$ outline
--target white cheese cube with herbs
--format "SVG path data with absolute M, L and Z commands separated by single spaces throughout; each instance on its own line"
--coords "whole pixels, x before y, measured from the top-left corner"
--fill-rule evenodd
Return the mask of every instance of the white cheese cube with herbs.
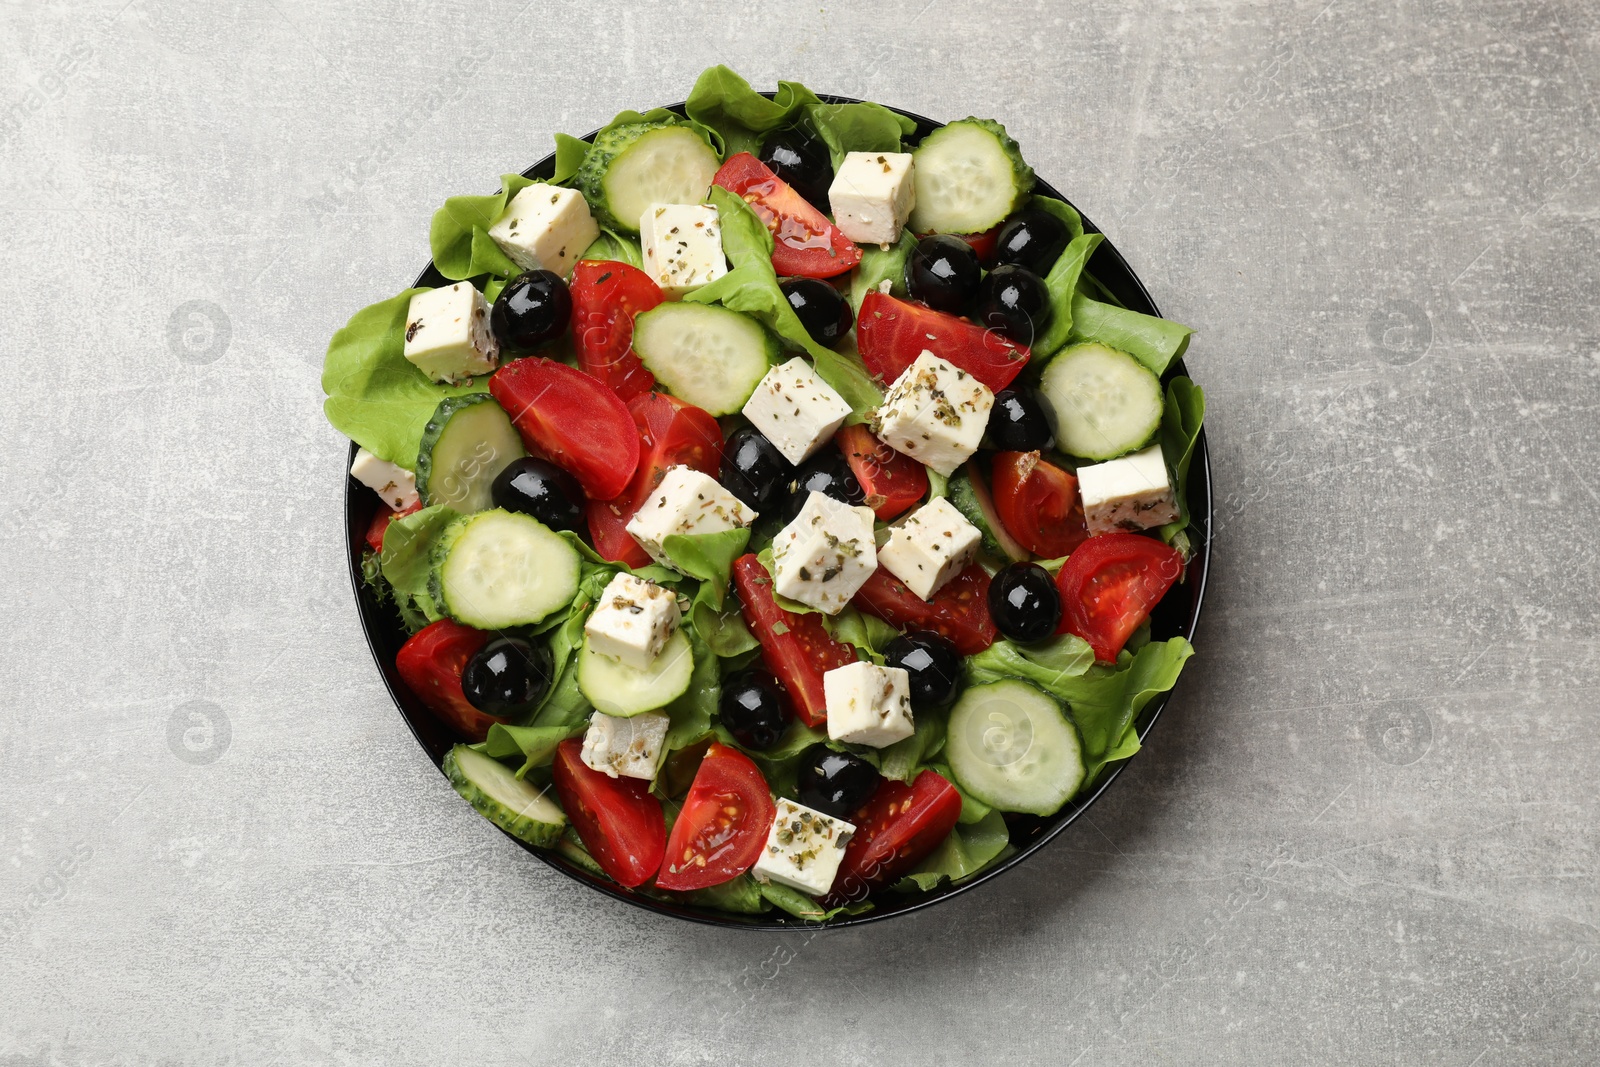
M 772 543 L 773 591 L 831 616 L 839 613 L 877 568 L 873 510 L 867 507 L 849 505 L 817 491 L 811 491 L 797 517 L 779 532 Z
M 893 382 L 875 416 L 875 433 L 889 446 L 947 477 L 975 452 L 983 436 L 995 396 L 982 382 L 926 350 Z
M 911 709 L 908 672 L 904 668 L 880 666 L 863 660 L 826 671 L 823 678 L 829 740 L 882 748 L 913 735 L 915 729 Z
M 482 294 L 468 282 L 457 282 L 452 285 L 418 293 L 410 301 L 404 337 L 404 357 L 435 382 L 454 384 L 464 382 L 476 375 L 492 372 L 498 366 L 499 348 L 489 326 L 489 305 Z
M 1144 530 L 1176 520 L 1179 514 L 1166 462 L 1160 444 L 1155 444 L 1135 453 L 1102 463 L 1079 467 L 1076 471 L 1086 524 L 1090 534 Z
M 584 625 L 585 640 L 591 649 L 640 671 L 648 670 L 678 627 L 681 615 L 675 592 L 626 572 L 619 572 L 608 583 Z
M 836 226 L 851 240 L 859 244 L 890 245 L 898 240 L 902 228 L 915 206 L 915 187 L 913 179 L 913 156 L 909 153 L 869 152 L 848 152 L 829 188 L 829 199 Z
M 905 519 L 891 527 L 888 540 L 878 551 L 878 562 L 918 596 L 926 600 L 973 561 L 981 545 L 982 533 L 943 496 L 932 500 Z
M 399 511 L 419 503 L 414 473 L 390 462 L 382 460 L 364 448 L 358 448 L 357 455 L 350 468 L 350 475 L 357 481 L 375 491 L 392 510 Z
M 750 872 L 757 881 L 782 885 L 814 897 L 824 897 L 831 889 L 849 841 L 856 831 L 855 825 L 784 798 L 777 798 L 776 813 L 760 856 Z
M 507 204 L 487 233 L 510 260 L 523 270 L 546 269 L 567 279 L 580 256 L 599 237 L 599 229 L 582 194 L 575 190 L 537 183 L 521 189 Z
M 579 758 L 590 768 L 614 778 L 625 777 L 650 780 L 655 777 L 670 720 L 665 713 L 649 712 L 625 718 L 594 712 L 583 740 Z
M 852 411 L 849 404 L 819 376 L 807 361 L 796 357 L 768 370 L 741 411 L 759 431 L 771 441 L 790 463 L 798 465 L 828 442 Z
M 686 466 L 675 466 L 668 469 L 662 480 L 626 526 L 627 532 L 660 564 L 672 566 L 663 548 L 667 536 L 715 533 L 750 526 L 759 515 L 725 489 L 714 479 L 702 472 Z
M 717 209 L 708 205 L 684 205 L 652 204 L 639 220 L 644 270 L 657 284 L 668 299 L 675 300 L 724 276 L 728 271 L 720 234 L 721 230 Z

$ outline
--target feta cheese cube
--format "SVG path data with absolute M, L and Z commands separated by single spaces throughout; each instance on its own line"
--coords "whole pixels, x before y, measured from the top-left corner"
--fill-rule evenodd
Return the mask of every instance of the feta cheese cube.
M 668 536 L 713 533 L 750 526 L 758 518 L 758 513 L 733 496 L 714 479 L 695 469 L 682 465 L 669 468 L 656 489 L 626 526 L 626 530 L 657 562 L 671 567 L 662 545 Z
M 772 544 L 774 592 L 830 615 L 838 614 L 877 568 L 873 510 L 864 506 L 851 506 L 817 491 L 811 491 L 799 515 L 779 532 Z
M 670 719 L 665 713 L 649 712 L 627 718 L 608 715 L 597 711 L 592 716 L 580 749 L 580 759 L 590 768 L 614 778 L 621 776 L 649 780 L 655 777 Z
M 858 243 L 888 245 L 898 240 L 901 229 L 915 206 L 915 188 L 913 180 L 913 156 L 908 153 L 848 152 L 829 189 L 829 199 L 836 225 L 851 240 Z
M 454 384 L 494 370 L 498 366 L 499 348 L 489 326 L 489 306 L 482 293 L 466 282 L 457 282 L 452 285 L 418 293 L 411 298 L 407 315 L 403 355 L 433 381 Z
M 356 480 L 374 490 L 391 509 L 398 511 L 419 503 L 414 473 L 393 463 L 382 460 L 364 448 L 358 448 L 357 455 L 350 468 L 350 474 Z
M 995 396 L 982 382 L 925 349 L 891 386 L 875 416 L 875 432 L 885 443 L 947 477 L 976 450 L 985 430 Z
M 768 370 L 741 411 L 778 449 L 790 463 L 798 465 L 829 441 L 852 410 L 842 397 L 817 375 L 811 365 L 801 358 L 797 357 Z
M 904 668 L 879 666 L 868 661 L 859 661 L 826 671 L 823 678 L 828 732 L 831 740 L 882 748 L 912 735 L 914 731 L 909 689 L 909 674 Z
M 708 205 L 684 205 L 652 204 L 640 218 L 640 229 L 644 270 L 660 287 L 667 298 L 675 300 L 725 275 L 728 269 L 721 242 L 719 217 L 716 209 Z
M 676 630 L 681 618 L 675 592 L 625 572 L 618 572 L 607 585 L 585 623 L 584 630 L 589 647 L 640 671 L 647 670 Z
M 981 532 L 945 498 L 939 496 L 890 529 L 889 540 L 878 551 L 878 561 L 918 596 L 926 599 L 973 561 L 981 544 Z
M 599 229 L 582 194 L 575 190 L 537 183 L 519 190 L 487 232 L 506 256 L 522 270 L 547 269 L 567 279 L 580 256 L 599 237 Z
M 1102 463 L 1077 468 L 1077 475 L 1087 528 L 1091 534 L 1144 530 L 1176 520 L 1179 514 L 1161 446 L 1157 443 L 1135 453 Z
M 831 888 L 850 839 L 856 831 L 855 825 L 784 798 L 777 798 L 776 812 L 766 843 L 750 874 L 758 881 L 783 885 L 814 897 L 824 897 Z

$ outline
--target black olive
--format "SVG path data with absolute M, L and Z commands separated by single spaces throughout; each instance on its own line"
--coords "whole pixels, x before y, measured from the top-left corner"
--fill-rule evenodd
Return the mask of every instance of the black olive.
M 771 134 L 763 145 L 758 158 L 780 178 L 796 190 L 800 195 L 825 214 L 830 214 L 829 189 L 834 175 L 830 151 L 820 137 L 803 127 L 794 127 Z
M 522 457 L 507 465 L 496 477 L 491 487 L 491 496 L 496 507 L 530 515 L 554 530 L 580 530 L 584 520 L 581 491 L 571 476 L 547 461 L 533 457 Z
M 968 314 L 979 289 L 982 273 L 978 256 L 968 243 L 956 237 L 935 233 L 920 240 L 907 259 L 905 278 L 908 294 L 937 310 L 956 315 Z
M 865 492 L 842 453 L 835 447 L 830 445 L 798 467 L 788 483 L 789 498 L 785 514 L 785 522 L 791 521 L 799 515 L 812 491 L 816 491 L 853 506 L 862 505 L 865 501 Z
M 991 582 L 988 595 L 989 610 L 997 629 L 1006 637 L 1019 642 L 1030 642 L 1042 640 L 1054 634 L 1062 613 L 1060 594 L 1050 574 L 1036 563 L 1013 563 L 996 574 Z
M 987 427 L 988 437 L 996 448 L 1006 451 L 1026 452 L 1047 450 L 1053 447 L 1054 441 L 1051 427 L 1038 398 L 1032 390 L 1024 386 L 1014 386 L 996 392 Z
M 1016 214 L 1002 226 L 997 238 L 996 263 L 1021 266 L 1041 276 L 1047 274 L 1070 242 L 1071 235 L 1065 223 L 1055 216 L 1039 209 L 1026 209 Z
M 853 324 L 853 314 L 847 300 L 836 288 L 824 281 L 812 278 L 794 277 L 781 279 L 779 285 L 790 306 L 812 340 L 822 346 L 832 348 L 844 338 Z
M 569 286 L 559 275 L 547 270 L 533 270 L 521 274 L 508 281 L 493 305 L 490 318 L 492 332 L 502 347 L 513 353 L 531 351 L 561 336 L 567 328 L 573 311 Z
M 723 680 L 719 702 L 719 715 L 722 723 L 742 746 L 758 751 L 770 748 L 780 741 L 789 727 L 792 715 L 774 677 L 766 672 L 758 670 L 746 670 Z
M 895 638 L 884 649 L 886 666 L 903 668 L 908 672 L 912 707 L 917 712 L 942 708 L 952 704 L 960 690 L 962 656 L 954 644 L 942 635 L 924 631 L 915 631 Z
M 1051 313 L 1048 290 L 1043 280 L 1036 274 L 1022 267 L 1007 265 L 997 267 L 984 277 L 978 296 L 976 320 L 981 324 L 996 329 L 1018 344 L 1030 346 L 1048 325 Z
M 836 751 L 818 743 L 802 754 L 797 773 L 797 795 L 800 803 L 823 813 L 847 820 L 871 798 L 882 779 L 878 772 L 870 763 L 850 753 Z
M 480 711 L 502 717 L 532 710 L 548 691 L 552 682 L 553 666 L 550 650 L 543 644 L 534 644 L 520 638 L 502 637 L 490 641 L 468 661 L 461 678 L 462 689 L 468 701 Z
M 787 499 L 795 469 L 771 441 L 753 427 L 747 426 L 733 432 L 724 447 L 719 479 L 725 488 L 758 512 L 763 512 Z

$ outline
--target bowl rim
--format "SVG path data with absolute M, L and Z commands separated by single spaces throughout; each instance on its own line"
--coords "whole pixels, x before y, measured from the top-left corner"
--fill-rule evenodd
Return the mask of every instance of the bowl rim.
M 549 866 L 593 890 L 654 914 L 720 928 L 758 931 L 833 930 L 884 921 L 932 907 L 1012 871 L 1062 833 L 1093 805 L 1132 762 L 1136 755 L 1111 764 L 1094 788 L 1055 814 L 1038 820 L 1039 829 L 1008 858 L 955 885 L 947 882 L 929 891 L 881 902 L 868 912 L 820 921 L 770 913 L 750 917 L 643 896 L 590 873 L 551 850 L 535 847 L 509 834 L 504 835 Z M 379 604 L 362 577 L 363 534 L 375 510 L 375 497 L 347 474 L 359 446 L 351 441 L 346 464 L 345 491 L 346 552 L 350 578 L 364 637 L 391 698 L 417 743 L 442 772 L 443 732 L 398 677 L 388 639 L 402 629 L 392 608 Z M 1190 605 L 1176 633 L 1193 643 L 1198 627 L 1209 572 L 1213 514 L 1212 483 L 1205 425 L 1197 436 L 1186 489 L 1195 551 L 1177 588 L 1190 589 Z M 1118 297 L 1146 314 L 1161 315 L 1154 299 L 1107 236 L 1091 260 L 1121 276 Z M 1182 682 L 1181 675 L 1176 686 L 1152 699 L 1136 718 L 1141 746 Z M 945 124 L 904 109 L 880 104 L 918 124 L 918 138 Z M 526 177 L 549 176 L 556 154 L 551 152 L 521 172 Z M 436 285 L 441 278 L 430 259 L 412 286 Z M 1048 182 L 1039 177 L 1034 192 L 1072 203 Z M 854 97 L 817 93 L 825 104 L 866 103 Z M 1175 360 L 1162 379 L 1188 374 L 1184 361 Z M 1085 232 L 1104 233 L 1080 210 Z M 664 109 L 684 114 L 685 101 L 664 105 Z M 593 142 L 598 128 L 580 139 Z M 1203 500 L 1203 512 L 1195 508 L 1196 499 Z

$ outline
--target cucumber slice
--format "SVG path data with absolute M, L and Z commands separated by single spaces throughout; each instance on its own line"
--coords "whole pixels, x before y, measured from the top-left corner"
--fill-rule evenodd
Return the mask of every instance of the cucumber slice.
M 976 234 L 992 228 L 1023 205 L 1034 186 L 1034 172 L 1022 158 L 1018 145 L 998 122 L 984 119 L 970 118 L 946 125 L 925 137 L 914 153 L 915 204 L 909 224 L 916 233 Z
M 1108 460 L 1140 448 L 1148 443 L 1159 429 L 1164 406 L 1158 377 L 1133 356 L 1097 343 L 1083 343 L 1065 348 L 1047 364 L 1040 378 L 1040 395 L 1060 449 L 1071 455 L 1092 460 Z
M 580 650 L 577 668 L 578 688 L 600 712 L 619 717 L 631 717 L 663 707 L 689 689 L 694 665 L 693 649 L 688 639 L 680 628 L 646 670 L 639 670 L 593 650 L 586 640 Z
M 434 546 L 430 590 L 436 602 L 455 620 L 478 629 L 492 630 L 537 623 L 555 611 L 571 603 L 577 592 L 581 559 L 572 544 L 531 516 L 491 508 L 457 520 L 448 527 Z
M 529 782 L 516 778 L 513 772 L 503 764 L 465 745 L 457 744 L 444 756 L 443 769 L 457 792 L 492 823 L 521 840 L 537 846 L 554 845 L 562 834 L 567 819 L 558 804 Z
M 424 505 L 444 504 L 465 515 L 492 508 L 491 486 L 494 479 L 506 465 L 526 454 L 522 441 L 508 416 L 489 393 L 475 393 L 443 399 L 424 428 L 417 464 L 417 487 Z
M 1077 791 L 1086 776 L 1081 745 L 1076 729 L 1053 698 L 1021 681 L 1004 681 L 967 689 L 950 712 L 945 753 L 958 785 L 975 799 L 1003 811 L 1049 815 L 1060 809 Z
M 762 325 L 746 315 L 712 304 L 668 302 L 642 314 L 635 321 L 633 344 L 635 352 L 655 377 L 670 393 L 717 416 L 738 412 L 780 354 L 778 342 Z
M 574 186 L 582 191 L 603 226 L 637 236 L 641 217 L 651 204 L 698 204 L 704 200 L 719 166 L 717 155 L 693 129 L 670 122 L 623 124 L 599 134 L 574 179 Z
M 995 509 L 988 488 L 984 484 L 974 462 L 970 462 L 953 474 L 948 483 L 948 495 L 952 505 L 981 532 L 983 550 L 991 555 L 1019 562 L 1030 560 L 1032 555 L 1012 537 L 1001 522 Z

